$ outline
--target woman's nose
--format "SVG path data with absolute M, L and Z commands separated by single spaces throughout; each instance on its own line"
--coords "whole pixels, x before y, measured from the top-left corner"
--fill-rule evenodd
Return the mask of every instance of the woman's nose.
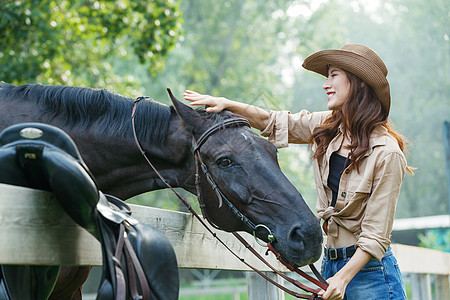
M 331 86 L 329 82 L 329 79 L 328 79 L 323 83 L 322 88 L 325 90 L 329 89 Z

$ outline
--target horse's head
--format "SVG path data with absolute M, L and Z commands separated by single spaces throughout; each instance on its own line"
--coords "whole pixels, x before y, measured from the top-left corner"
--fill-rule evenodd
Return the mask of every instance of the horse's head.
M 307 206 L 300 194 L 281 171 L 277 161 L 277 150 L 275 146 L 255 133 L 241 121 L 236 123 L 232 121 L 230 125 L 209 133 L 205 138 L 204 133 L 217 124 L 226 123 L 237 116 L 225 111 L 219 114 L 211 114 L 194 110 L 176 99 L 171 95 L 172 102 L 178 115 L 182 120 L 186 129 L 198 143 L 201 138 L 202 143 L 198 149 L 196 162 L 200 179 L 198 190 L 200 201 L 204 203 L 203 212 L 211 223 L 223 230 L 231 232 L 236 231 L 246 231 L 253 234 L 254 230 L 259 238 L 267 242 L 271 233 L 276 239 L 272 244 L 281 255 L 292 264 L 300 266 L 314 262 L 319 258 L 321 251 L 322 235 L 318 220 Z M 246 217 L 244 221 L 237 217 L 227 201 Z M 208 182 L 207 176 L 201 166 L 202 162 L 215 183 Z M 214 183 L 218 186 L 220 192 L 213 190 Z

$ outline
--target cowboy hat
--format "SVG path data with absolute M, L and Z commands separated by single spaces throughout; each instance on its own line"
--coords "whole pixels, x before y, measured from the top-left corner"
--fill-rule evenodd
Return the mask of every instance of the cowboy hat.
M 347 44 L 339 50 L 323 50 L 315 53 L 307 57 L 302 65 L 304 68 L 328 77 L 328 69 L 329 65 L 333 65 L 350 72 L 357 76 L 373 88 L 376 94 L 380 100 L 388 115 L 389 114 L 390 104 L 390 89 L 389 84 L 386 78 L 388 71 L 384 63 L 377 53 L 371 49 L 363 45 L 355 44 Z

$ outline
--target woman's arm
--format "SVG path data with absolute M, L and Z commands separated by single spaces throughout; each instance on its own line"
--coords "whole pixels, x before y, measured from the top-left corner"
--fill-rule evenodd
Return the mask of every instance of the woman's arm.
M 200 94 L 193 91 L 187 90 L 183 95 L 185 99 L 192 102 L 191 105 L 206 105 L 210 106 L 205 110 L 208 112 L 214 112 L 216 113 L 226 109 L 232 112 L 240 115 L 248 119 L 252 127 L 257 129 L 262 130 L 268 125 L 269 113 L 265 110 L 261 108 L 251 105 L 235 101 L 222 97 L 215 97 L 213 96 Z
M 345 292 L 347 286 L 354 276 L 360 271 L 363 266 L 367 264 L 372 257 L 369 253 L 365 251 L 358 247 L 355 253 L 346 265 L 332 277 L 327 280 L 329 285 L 326 291 L 322 290 L 318 293 L 322 298 L 326 300 L 339 300 L 343 299 Z

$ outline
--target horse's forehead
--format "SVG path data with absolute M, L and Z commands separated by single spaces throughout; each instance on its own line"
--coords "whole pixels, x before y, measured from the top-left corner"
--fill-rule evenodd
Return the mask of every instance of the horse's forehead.
M 217 136 L 217 140 L 221 140 L 225 142 L 229 141 L 229 142 L 233 143 L 234 142 L 253 141 L 254 140 L 256 135 L 250 130 L 246 130 L 248 129 L 243 127 L 239 127 L 237 128 L 231 128 L 228 130 L 219 131 L 219 134 L 215 135 Z
M 244 151 L 266 151 L 271 148 L 266 145 L 268 142 L 250 130 L 243 130 L 237 127 L 236 130 L 231 130 L 228 132 L 224 131 L 221 133 L 214 136 L 214 138 L 211 138 L 211 146 L 213 151 L 218 149 L 228 151 L 238 152 L 240 153 Z

